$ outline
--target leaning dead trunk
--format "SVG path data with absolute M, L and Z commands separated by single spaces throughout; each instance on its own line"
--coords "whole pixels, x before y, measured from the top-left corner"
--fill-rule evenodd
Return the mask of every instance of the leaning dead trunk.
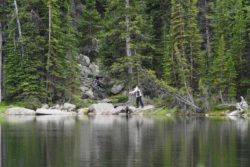
M 161 81 L 157 79 L 154 75 L 149 73 L 145 70 L 144 69 L 140 69 L 141 71 L 139 72 L 143 73 L 144 81 L 145 82 L 150 82 L 150 88 L 155 87 L 154 89 L 154 93 L 159 97 L 172 97 L 180 104 L 185 104 L 180 106 L 183 107 L 184 107 L 188 106 L 194 110 L 200 112 L 202 111 L 201 107 L 200 107 L 194 103 L 196 102 L 192 99 L 194 98 L 190 98 L 190 96 L 187 90 L 187 94 L 185 95 L 180 94 L 179 92 L 175 90 L 170 86 L 167 85 Z
M 127 14 L 125 17 L 126 31 L 126 55 L 129 59 L 132 55 L 131 52 L 131 47 L 130 42 L 131 44 L 131 39 L 129 30 L 130 26 L 130 18 Z M 132 77 L 132 67 L 131 62 L 129 62 L 128 67 L 128 74 L 131 79 Z M 129 5 L 129 0 L 125 0 L 125 8 L 128 12 L 129 8 L 130 4 Z M 129 98 L 129 102 L 133 101 L 132 100 L 130 95 Z M 129 90 L 131 90 L 131 86 L 129 86 Z
M 2 33 L 3 33 L 2 29 L 2 25 L 0 21 L 0 102 L 2 102 L 2 52 L 3 48 L 2 50 L 3 46 L 3 37 Z
M 21 26 L 19 18 L 19 15 L 18 8 L 16 0 L 14 0 L 15 12 L 17 24 L 18 32 L 19 36 L 18 40 L 21 46 L 21 54 L 23 58 L 24 53 L 24 49 L 22 43 L 21 44 L 22 40 L 22 35 Z
M 129 58 L 130 57 L 132 56 L 131 52 L 131 48 L 130 43 L 131 41 L 129 29 L 130 27 L 130 19 L 128 15 L 127 14 L 125 18 L 126 26 L 126 34 L 127 32 L 126 39 L 126 54 Z M 131 64 L 129 64 L 128 71 L 129 75 L 133 74 L 132 73 L 132 68 Z M 129 0 L 126 0 L 126 5 L 125 7 L 127 11 L 129 8 Z
M 49 91 L 49 81 L 50 65 L 51 49 L 51 41 L 52 25 L 52 9 L 50 4 L 49 6 L 49 18 L 48 23 L 49 21 L 48 26 L 49 26 L 48 33 L 49 33 L 48 36 L 48 53 L 47 57 L 46 70 L 46 90 L 48 95 Z

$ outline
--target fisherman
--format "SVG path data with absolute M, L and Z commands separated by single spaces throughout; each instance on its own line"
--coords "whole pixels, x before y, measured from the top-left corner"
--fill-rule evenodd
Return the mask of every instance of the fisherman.
M 129 94 L 134 94 L 136 97 L 136 105 L 137 109 L 139 106 L 140 104 L 143 109 L 144 105 L 142 101 L 142 92 L 139 88 L 138 86 L 134 86 L 134 90 L 129 92 Z

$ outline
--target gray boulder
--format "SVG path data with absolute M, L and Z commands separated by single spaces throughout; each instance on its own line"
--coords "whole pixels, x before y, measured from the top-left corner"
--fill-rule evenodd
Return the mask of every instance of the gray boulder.
M 132 113 L 137 111 L 137 109 L 133 106 L 128 106 L 128 110 Z
M 35 115 L 35 111 L 30 109 L 19 107 L 15 107 L 7 109 L 6 114 L 11 115 Z
M 46 109 L 50 108 L 49 107 L 49 105 L 47 104 L 43 104 L 41 108 Z
M 80 88 L 82 92 L 85 92 L 89 90 L 91 88 L 89 88 L 85 86 L 81 86 Z
M 111 93 L 114 94 L 118 94 L 119 93 L 124 89 L 125 85 L 124 83 L 120 83 L 122 84 L 114 85 L 111 89 Z
M 124 106 L 119 106 L 115 108 L 116 113 L 123 113 L 127 112 L 126 109 L 128 107 Z
M 63 108 L 63 110 L 66 110 L 70 112 L 70 111 L 74 111 L 76 108 L 77 107 L 73 104 L 69 103 L 64 103 Z
M 80 69 L 82 77 L 83 76 L 93 75 L 93 74 L 90 68 L 89 68 L 85 66 L 81 66 Z
M 40 108 L 36 110 L 36 115 L 65 115 L 74 116 L 78 114 L 75 112 L 68 112 L 56 109 L 46 109 Z
M 87 91 L 84 93 L 84 96 L 90 99 L 94 99 L 94 94 L 92 90 L 91 89 Z
M 89 68 L 94 76 L 97 76 L 98 75 L 100 71 L 99 70 L 99 66 L 98 66 L 94 64 L 90 64 Z
M 114 104 L 106 103 L 96 103 L 98 104 L 94 104 L 89 107 L 89 112 L 92 113 L 99 115 L 103 115 L 108 114 L 106 115 L 112 114 L 116 114 L 116 111 L 113 105 Z
M 64 107 L 58 104 L 57 104 L 53 106 L 48 109 L 62 110 L 63 108 Z
M 81 65 L 89 67 L 88 66 L 90 65 L 90 61 L 89 57 L 84 55 L 80 54 L 80 61 Z

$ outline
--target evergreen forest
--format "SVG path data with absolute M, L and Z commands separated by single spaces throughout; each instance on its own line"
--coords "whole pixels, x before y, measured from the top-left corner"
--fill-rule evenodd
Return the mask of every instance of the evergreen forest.
M 80 99 L 79 88 L 81 84 L 79 62 L 80 54 L 86 55 L 94 62 L 99 65 L 101 70 L 107 77 L 126 82 L 126 89 L 131 89 L 132 85 L 138 84 L 145 88 L 144 94 L 156 99 L 171 108 L 178 105 L 177 99 L 205 111 L 212 109 L 215 104 L 238 102 L 241 95 L 250 101 L 250 0 L 244 0 L 0 0 L 0 99 L 4 102 L 26 101 L 43 103 L 72 102 Z M 152 85 L 158 85 L 157 90 L 166 91 L 168 96 L 154 94 L 146 91 L 146 87 L 154 87 Z M 154 82 L 144 81 L 148 79 Z

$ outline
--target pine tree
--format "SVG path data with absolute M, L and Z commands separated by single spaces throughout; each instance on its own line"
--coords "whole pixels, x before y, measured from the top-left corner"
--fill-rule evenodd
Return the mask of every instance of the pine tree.
M 166 63 L 165 68 L 165 77 L 170 85 L 174 86 L 175 87 L 180 88 L 184 85 L 181 78 L 181 73 L 184 65 L 186 65 L 186 60 L 183 60 L 185 57 L 183 53 L 185 53 L 184 42 L 185 44 L 184 33 L 184 22 L 183 9 L 181 5 L 177 2 L 174 0 L 172 0 L 171 17 L 171 23 L 169 33 L 167 36 L 167 49 L 165 52 L 166 56 L 165 59 Z M 186 76 L 184 75 L 186 74 L 182 75 L 182 76 Z
M 126 4 L 124 0 L 117 0 L 115 1 L 110 1 L 107 5 L 107 11 L 105 17 L 105 32 L 103 33 L 104 37 L 102 41 L 102 51 L 101 49 L 103 63 L 107 67 L 113 66 L 112 70 L 115 75 L 121 76 L 128 73 L 128 68 L 132 65 L 135 73 L 138 68 L 143 66 L 150 68 L 152 67 L 152 54 L 154 47 L 151 43 L 152 38 L 151 31 L 152 27 L 147 20 L 147 16 L 144 14 L 146 6 L 145 2 L 140 1 L 140 2 L 134 1 L 136 0 L 129 1 L 129 7 L 124 6 Z M 127 39 L 129 39 L 129 46 L 131 57 L 127 55 L 126 48 L 126 42 L 128 43 Z M 127 27 L 129 23 L 129 27 L 125 28 Z
M 187 13 L 188 13 L 186 20 L 186 27 L 185 25 L 187 42 L 186 51 L 187 57 L 190 68 L 190 85 L 194 91 L 198 89 L 199 82 L 200 78 L 205 78 L 206 73 L 205 68 L 205 58 L 203 53 L 201 49 L 203 40 L 198 25 L 197 17 L 199 11 L 197 7 L 197 0 L 191 0 L 186 4 L 188 4 L 187 9 L 188 9 Z
M 78 75 L 79 71 L 77 67 L 77 57 L 76 50 L 77 42 L 75 39 L 75 32 L 72 26 L 72 21 L 70 15 L 71 8 L 70 5 L 70 1 L 60 2 L 62 1 L 54 1 L 48 0 L 46 4 L 48 8 L 49 13 L 48 17 L 49 27 L 48 31 L 49 35 L 48 43 L 47 64 L 46 63 L 47 77 L 46 81 L 47 87 L 46 85 L 48 100 L 49 102 L 54 101 L 61 100 L 63 101 L 68 99 L 66 98 L 71 98 L 71 92 L 76 89 Z
M 19 3 L 14 6 L 13 1 L 8 1 L 6 5 L 6 14 L 8 22 L 7 24 L 9 25 L 6 31 L 6 37 L 7 37 L 5 46 L 6 58 L 5 67 L 6 79 L 4 84 L 6 91 L 6 95 L 8 99 L 23 99 L 31 97 L 36 97 L 42 99 L 44 98 L 44 83 L 40 81 L 43 78 L 44 74 L 42 70 L 43 64 L 43 48 L 40 47 L 44 45 L 44 37 L 40 36 L 39 28 L 37 27 L 35 15 L 35 11 L 29 9 L 34 5 L 38 5 L 40 2 L 28 3 L 25 0 Z M 18 18 L 20 23 L 19 28 L 16 21 L 17 14 L 14 8 L 18 6 L 19 11 Z M 20 26 L 22 29 L 22 39 L 20 39 L 20 35 L 18 33 Z
M 79 25 L 78 29 L 80 37 L 79 40 L 79 48 L 81 49 L 80 52 L 87 55 L 88 56 L 92 59 L 96 58 L 99 50 L 99 33 L 101 29 L 101 17 L 96 8 L 96 1 L 90 0 L 86 0 L 84 5 L 84 9 L 82 15 Z
M 245 39 L 246 25 L 246 18 L 245 14 L 243 10 L 243 1 L 241 0 L 234 1 L 228 0 L 224 0 L 220 1 L 217 1 L 214 13 L 214 22 L 213 24 L 214 30 L 213 47 L 216 48 L 218 46 L 220 46 L 221 40 L 221 36 L 223 36 L 225 44 L 225 53 L 227 57 L 224 62 L 225 67 L 228 72 L 223 76 L 230 79 L 229 85 L 225 89 L 233 91 L 227 91 L 223 93 L 225 94 L 220 96 L 222 100 L 224 95 L 225 98 L 232 98 L 236 96 L 236 85 L 240 86 L 242 82 L 243 72 L 242 68 L 245 60 L 245 49 L 246 43 Z M 215 49 L 214 52 L 215 52 L 214 59 L 217 59 L 218 53 Z M 237 75 L 237 80 L 236 78 Z
M 71 15 L 72 9 L 71 5 L 71 1 L 67 1 L 67 4 L 65 1 L 64 5 L 65 15 L 62 20 L 65 26 L 63 28 L 64 35 L 62 39 L 64 42 L 63 41 L 63 46 L 65 51 L 66 61 L 64 69 L 66 78 L 65 81 L 64 88 L 65 86 L 65 100 L 66 100 L 70 101 L 73 97 L 79 94 L 80 83 L 80 71 L 78 63 L 79 59 L 78 48 L 77 49 L 78 43 L 77 34 L 75 29 L 72 25 L 73 21 Z
M 218 46 L 215 52 L 216 57 L 214 60 L 211 71 L 212 84 L 213 88 L 213 93 L 217 92 L 216 94 L 218 95 L 222 103 L 223 103 L 231 98 L 235 97 L 236 94 L 235 89 L 235 82 L 236 74 L 235 65 L 232 56 L 227 52 L 226 48 L 226 44 L 223 36 L 221 36 Z

